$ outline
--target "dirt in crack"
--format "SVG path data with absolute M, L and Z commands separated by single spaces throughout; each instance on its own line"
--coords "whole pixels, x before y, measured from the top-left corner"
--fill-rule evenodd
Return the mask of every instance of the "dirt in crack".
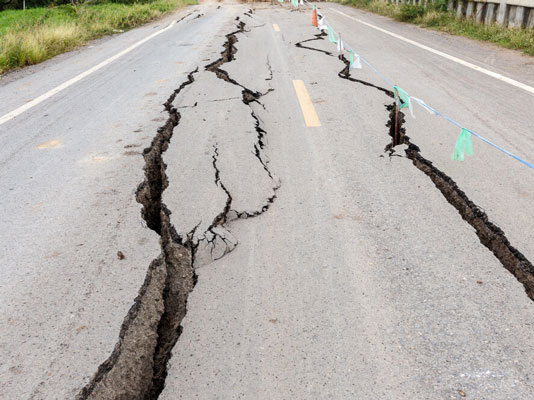
M 386 145 L 385 150 L 391 156 L 395 154 L 395 147 L 402 144 L 407 146 L 405 153 L 415 167 L 428 176 L 447 201 L 457 210 L 463 219 L 473 227 L 481 243 L 500 261 L 504 268 L 514 275 L 523 286 L 529 299 L 534 300 L 534 266 L 522 253 L 512 246 L 502 229 L 490 221 L 486 213 L 478 206 L 469 199 L 465 192 L 461 190 L 453 179 L 434 166 L 432 162 L 422 156 L 419 147 L 411 142 L 403 125 L 405 115 L 398 108 L 394 102 L 385 106 L 389 116 L 386 126 L 392 141 Z M 362 80 L 356 79 L 350 76 L 349 62 L 343 55 L 340 59 L 344 64 L 344 68 L 338 73 L 339 78 L 377 89 L 393 99 L 394 93 L 390 90 Z M 305 47 L 296 43 L 297 47 L 311 50 L 322 51 L 318 49 Z M 316 37 L 299 43 L 321 39 L 320 35 L 316 35 Z
M 167 372 L 166 368 L 171 352 L 181 332 L 180 324 L 186 312 L 187 297 L 197 281 L 193 266 L 194 250 L 188 236 L 185 240 L 178 235 L 170 221 L 170 212 L 162 202 L 162 194 L 168 184 L 162 155 L 167 149 L 175 128 L 179 124 L 181 116 L 172 103 L 181 90 L 195 81 L 193 76 L 198 69 L 189 74 L 187 80 L 172 93 L 164 105 L 168 118 L 164 126 L 159 129 L 150 147 L 144 150 L 145 166 L 145 180 L 138 186 L 137 199 L 142 206 L 142 215 L 149 227 L 160 235 L 161 254 L 150 265 L 144 282 L 120 329 L 119 338 L 110 357 L 100 365 L 88 384 L 77 395 L 76 399 L 156 399 L 162 391 Z

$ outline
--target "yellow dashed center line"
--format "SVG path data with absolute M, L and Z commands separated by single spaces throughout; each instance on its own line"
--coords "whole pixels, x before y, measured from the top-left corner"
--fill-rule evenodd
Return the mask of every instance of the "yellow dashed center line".
M 274 31 L 279 32 L 280 30 L 279 26 L 277 24 L 273 24 L 273 27 Z
M 303 81 L 301 80 L 293 80 L 293 85 L 298 99 L 305 122 L 307 127 L 317 127 L 321 126 L 321 124 Z

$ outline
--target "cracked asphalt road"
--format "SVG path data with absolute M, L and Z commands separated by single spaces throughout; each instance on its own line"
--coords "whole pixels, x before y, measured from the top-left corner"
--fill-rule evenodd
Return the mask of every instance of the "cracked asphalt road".
M 395 146 L 395 157 L 383 150 L 391 141 L 388 127 L 390 98 L 379 89 L 383 85 L 367 68 L 351 74 L 363 83 L 339 78 L 344 62 L 317 49 L 336 53 L 326 39 L 307 41 L 301 49 L 295 44 L 315 37 L 310 12 L 265 3 L 248 5 L 207 5 L 192 7 L 165 19 L 9 75 L 0 81 L 0 117 L 184 16 L 175 26 L 114 62 L 0 127 L 2 178 L 0 300 L 0 398 L 11 399 L 170 399 L 291 398 L 427 399 L 431 398 L 524 399 L 534 398 L 534 304 L 523 285 L 480 240 L 473 228 L 405 154 L 406 145 Z M 351 45 L 400 86 L 487 137 L 528 158 L 532 153 L 531 94 L 363 26 L 333 11 L 338 10 L 534 86 L 532 60 L 515 53 L 397 23 L 337 5 L 321 4 L 321 11 Z M 520 265 L 527 273 L 534 258 L 534 177 L 531 170 L 475 140 L 475 155 L 462 164 L 449 160 L 458 131 L 416 107 L 417 119 L 405 116 L 404 129 L 423 157 L 458 184 L 469 200 L 482 209 L 526 260 Z M 322 126 L 306 128 L 291 81 L 303 80 Z

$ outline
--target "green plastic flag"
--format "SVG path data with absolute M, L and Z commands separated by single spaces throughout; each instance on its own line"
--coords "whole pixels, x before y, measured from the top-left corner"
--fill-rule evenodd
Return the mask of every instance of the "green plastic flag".
M 285 1 L 283 0 L 277 0 L 281 3 L 283 3 Z
M 473 147 L 471 139 L 471 135 L 468 130 L 463 127 L 457 139 L 455 146 L 454 151 L 451 157 L 452 160 L 460 161 L 464 161 L 464 154 L 470 156 L 474 154 Z
M 406 107 L 409 107 L 410 103 L 409 98 L 409 96 L 404 90 L 397 86 L 394 86 L 395 101 L 397 102 L 399 110 Z M 400 103 L 399 101 L 400 98 Z
M 337 43 L 337 40 L 336 40 L 332 29 L 329 25 L 328 27 L 328 38 L 331 43 Z
M 293 6 L 294 7 L 298 7 L 298 0 L 291 0 L 291 2 Z

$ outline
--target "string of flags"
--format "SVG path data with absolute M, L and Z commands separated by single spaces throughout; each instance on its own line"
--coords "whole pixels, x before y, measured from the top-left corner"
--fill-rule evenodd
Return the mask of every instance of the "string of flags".
M 393 89 L 395 102 L 397 109 L 408 108 L 412 117 L 416 118 L 414 113 L 413 102 L 418 104 L 431 114 L 441 117 L 456 126 L 461 130 L 456 141 L 453 153 L 450 159 L 458 161 L 464 161 L 466 155 L 470 156 L 474 154 L 471 138 L 473 136 L 509 156 L 522 163 L 528 167 L 534 169 L 534 164 L 527 161 L 519 157 L 486 139 L 475 132 L 464 127 L 457 122 L 426 104 L 423 100 L 409 95 L 407 92 L 398 86 L 393 84 L 350 46 L 347 42 L 341 39 L 341 35 L 334 30 L 323 15 L 319 13 L 315 5 L 306 0 L 290 0 L 295 8 L 299 6 L 298 1 L 302 4 L 304 3 L 311 4 L 312 8 L 312 25 L 322 32 L 327 33 L 328 39 L 331 43 L 336 44 L 340 57 L 344 51 L 349 51 L 349 70 L 354 69 L 362 69 L 362 62 L 366 65 L 382 80 Z M 282 3 L 285 0 L 277 0 Z
M 291 0 L 291 2 L 293 6 L 293 7 L 298 8 L 299 5 L 304 5 L 304 0 Z M 285 1 L 283 0 L 277 0 L 281 3 L 282 3 Z

